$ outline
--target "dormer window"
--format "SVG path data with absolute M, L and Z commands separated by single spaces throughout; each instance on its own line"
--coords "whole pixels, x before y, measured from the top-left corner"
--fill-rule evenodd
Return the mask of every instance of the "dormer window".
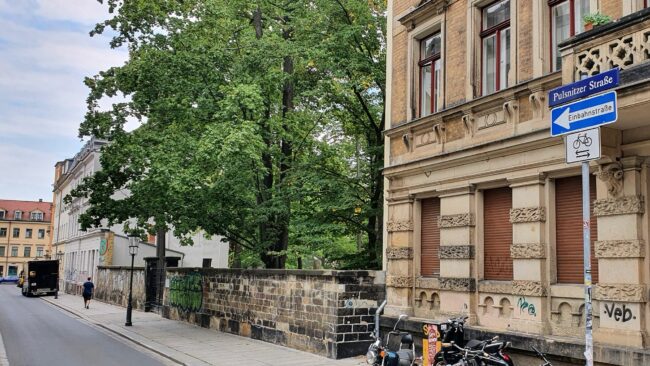
M 5 217 L 6 211 L 1 209 L 0 210 L 0 219 L 5 219 Z
M 14 211 L 14 219 L 17 220 L 21 220 L 22 218 L 22 212 L 23 211 L 18 210 Z
M 43 213 L 38 211 L 34 211 L 36 212 L 31 212 L 30 219 L 33 220 L 38 221 L 42 221 L 43 219 Z

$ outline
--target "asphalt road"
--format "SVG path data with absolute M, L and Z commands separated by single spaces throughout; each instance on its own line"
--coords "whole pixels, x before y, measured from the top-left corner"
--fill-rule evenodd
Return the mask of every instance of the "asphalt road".
M 66 313 L 37 298 L 23 297 L 16 285 L 0 284 L 0 332 L 4 342 L 10 366 L 105 366 L 122 365 L 157 366 L 170 364 L 145 350 L 134 348 L 125 341 L 119 340 L 71 314 Z

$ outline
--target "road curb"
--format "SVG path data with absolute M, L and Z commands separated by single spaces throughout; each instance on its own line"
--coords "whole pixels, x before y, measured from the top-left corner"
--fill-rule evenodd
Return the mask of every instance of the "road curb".
M 48 298 L 43 297 L 41 299 L 65 311 L 85 320 L 90 323 L 103 329 L 119 336 L 137 345 L 157 354 L 171 361 L 184 366 L 191 366 L 191 365 L 180 360 L 166 352 L 164 352 L 159 348 L 169 348 L 161 344 L 157 347 L 147 344 L 130 335 L 126 334 L 122 331 L 118 330 L 96 321 L 88 316 L 66 306 L 60 304 Z M 2 363 L 2 347 L 0 347 L 0 366 L 9 366 L 8 363 L 6 365 Z
M 0 334 L 0 366 L 9 366 L 9 362 L 8 358 L 1 333 Z

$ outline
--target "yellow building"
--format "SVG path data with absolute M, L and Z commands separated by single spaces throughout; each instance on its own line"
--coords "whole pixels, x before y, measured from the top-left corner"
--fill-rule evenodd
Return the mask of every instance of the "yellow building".
M 650 53 L 650 1 L 634 0 L 455 0 L 394 0 L 388 2 L 387 115 L 385 158 L 385 261 L 388 304 L 384 312 L 391 317 L 404 312 L 412 316 L 408 321 L 436 322 L 460 314 L 469 316 L 465 335 L 485 338 L 497 335 L 511 342 L 514 349 L 527 350 L 535 344 L 552 354 L 583 360 L 586 321 L 583 256 L 583 226 L 591 228 L 591 282 L 592 286 L 594 358 L 597 363 L 623 365 L 650 365 L 650 228 Z M 567 164 L 564 138 L 551 136 L 551 90 L 615 68 L 620 70 L 620 84 L 616 86 L 618 121 L 601 128 L 600 159 L 589 162 L 591 220 L 582 220 L 581 165 Z M 603 13 L 616 21 L 586 30 L 583 15 Z
M 4 200 L 0 199 L 0 276 L 16 276 L 22 272 L 25 262 L 39 258 L 49 258 L 51 254 L 50 231 L 51 202 L 34 201 Z

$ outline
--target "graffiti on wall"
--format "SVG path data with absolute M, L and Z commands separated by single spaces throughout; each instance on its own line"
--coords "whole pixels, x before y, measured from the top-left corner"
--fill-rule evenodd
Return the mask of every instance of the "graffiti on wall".
M 114 233 L 110 233 L 104 238 L 100 238 L 99 261 L 100 265 L 112 265 L 114 237 Z
M 610 319 L 614 318 L 613 319 L 618 322 L 626 322 L 637 318 L 633 314 L 631 309 L 626 306 L 625 304 L 621 305 L 614 303 L 610 304 L 604 304 L 605 309 L 604 312 Z
M 520 314 L 525 313 L 529 315 L 537 317 L 536 316 L 536 310 L 534 304 L 527 302 L 526 298 L 521 296 L 518 300 L 517 306 L 519 307 Z
M 171 277 L 169 288 L 169 305 L 185 311 L 197 311 L 201 309 L 202 305 L 203 290 L 202 277 L 201 273 L 189 273 L 191 274 L 178 275 Z

